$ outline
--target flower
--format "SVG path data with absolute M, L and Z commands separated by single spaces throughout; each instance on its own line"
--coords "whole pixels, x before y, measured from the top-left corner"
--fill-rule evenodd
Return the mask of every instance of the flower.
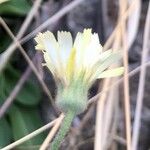
M 49 31 L 43 33 L 39 33 L 35 39 L 37 43 L 36 48 L 38 50 L 42 50 L 43 54 L 44 54 L 45 66 L 47 66 L 53 75 L 56 82 L 58 86 L 58 95 L 59 99 L 65 99 L 68 97 L 67 99 L 73 99 L 73 95 L 81 95 L 84 93 L 87 95 L 87 91 L 96 79 L 101 78 L 114 76 L 122 74 L 123 68 L 119 68 L 105 71 L 109 66 L 120 58 L 120 53 L 116 53 L 110 50 L 103 52 L 103 49 L 100 43 L 99 38 L 97 33 L 92 33 L 92 29 L 84 29 L 83 33 L 79 32 L 76 37 L 74 43 L 70 32 L 62 31 L 57 31 L 57 41 L 54 35 Z M 82 97 L 82 99 L 88 99 L 86 95 L 84 98 Z M 71 103 L 66 107 L 70 107 Z M 62 105 L 66 105 L 66 103 Z M 83 92 L 82 94 L 79 93 Z M 81 105 L 81 99 L 80 103 Z M 70 101 L 72 100 L 67 100 Z
M 64 84 L 69 85 L 72 80 L 77 78 L 82 74 L 84 75 L 83 80 L 93 83 L 96 79 L 101 77 L 101 73 L 107 68 L 111 65 L 114 60 L 119 60 L 117 59 L 121 56 L 117 54 L 119 53 L 113 53 L 111 49 L 105 52 L 102 52 L 102 47 L 100 44 L 98 34 L 94 33 L 95 34 L 92 34 L 91 29 L 84 29 L 83 33 L 78 33 L 75 39 L 74 44 L 70 32 L 62 31 L 58 31 L 57 36 L 57 41 L 55 38 L 53 34 L 49 31 L 48 31 L 44 33 L 39 33 L 35 40 L 37 43 L 36 48 L 37 50 L 41 50 L 44 54 L 45 64 L 49 69 L 52 73 L 55 79 L 60 79 Z M 120 75 L 121 73 L 123 71 L 120 71 Z M 105 62 L 109 60 L 109 62 Z

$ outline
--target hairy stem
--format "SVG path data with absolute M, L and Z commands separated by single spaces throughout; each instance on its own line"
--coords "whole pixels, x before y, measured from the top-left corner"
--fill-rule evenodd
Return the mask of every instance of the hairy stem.
M 72 111 L 68 111 L 70 112 L 66 113 L 65 117 L 61 126 L 58 132 L 58 133 L 55 138 L 50 147 L 50 150 L 58 150 L 62 141 L 64 138 L 66 134 L 70 128 L 72 121 L 75 115 L 76 114 Z

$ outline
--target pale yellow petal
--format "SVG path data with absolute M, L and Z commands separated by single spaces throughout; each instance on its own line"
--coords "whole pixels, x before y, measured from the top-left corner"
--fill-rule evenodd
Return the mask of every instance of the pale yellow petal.
M 94 65 L 92 64 L 96 64 L 94 63 L 97 62 L 99 58 L 98 58 L 102 50 L 102 46 L 100 44 L 98 34 L 92 34 L 91 38 L 85 49 L 83 59 L 83 64 L 85 68 L 89 68 L 89 69 Z
M 56 69 L 52 62 L 51 61 L 51 60 L 47 52 L 44 52 L 43 57 L 44 55 L 44 59 L 46 63 L 44 65 L 48 67 L 48 68 L 51 72 L 53 75 L 54 77 L 56 74 Z
M 60 76 L 60 77 L 64 75 L 64 71 L 65 73 L 63 66 L 62 68 L 62 64 L 59 55 L 60 57 L 59 51 L 59 47 L 58 43 L 55 38 L 53 34 L 54 33 L 52 33 L 48 31 L 44 33 L 39 33 L 38 35 L 35 39 L 36 43 L 37 41 L 36 49 L 42 50 L 44 54 L 44 59 L 46 63 L 47 66 L 52 73 L 52 74 L 56 76 Z
M 99 61 L 103 62 L 103 61 L 111 55 L 113 51 L 111 50 L 113 49 L 109 49 L 109 50 L 102 52 L 99 57 Z
M 91 34 L 91 29 L 84 29 L 83 33 L 81 33 L 79 32 L 76 37 L 75 39 L 74 46 L 76 50 L 76 62 L 77 68 L 82 68 L 83 66 L 83 62 L 85 51 L 85 50 L 87 47 L 90 41 L 92 33 Z
M 60 32 L 59 30 L 57 33 L 57 37 L 59 46 L 59 50 L 61 51 L 59 51 L 62 62 L 62 63 L 66 63 L 68 59 L 72 49 L 73 43 L 72 37 L 70 32 L 62 31 Z
M 36 47 L 35 45 L 36 50 L 45 50 L 45 48 L 43 42 L 43 35 L 44 34 L 40 33 L 34 38 L 37 43 Z
M 123 74 L 124 72 L 124 67 L 118 67 L 120 68 L 110 69 L 105 71 L 101 73 L 98 77 L 99 78 L 107 78 L 119 76 Z
M 6 2 L 10 0 L 8 0 L 0 0 L 0 4 Z

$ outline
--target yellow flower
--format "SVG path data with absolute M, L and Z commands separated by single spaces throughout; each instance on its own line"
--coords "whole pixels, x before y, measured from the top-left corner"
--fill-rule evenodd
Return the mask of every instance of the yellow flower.
M 117 53 L 113 53 L 111 49 L 105 52 L 102 52 L 102 47 L 100 44 L 98 34 L 94 33 L 92 35 L 91 29 L 84 29 L 83 33 L 78 33 L 75 39 L 74 44 L 70 32 L 61 31 L 60 33 L 58 30 L 57 37 L 57 41 L 53 35 L 54 34 L 48 31 L 44 33 L 39 33 L 37 37 L 35 39 L 37 43 L 36 48 L 38 50 L 42 50 L 44 54 L 45 64 L 49 69 L 53 75 L 55 79 L 60 81 L 65 85 L 69 85 L 72 80 L 74 80 L 82 76 L 83 80 L 84 83 L 84 80 L 87 84 L 91 85 L 97 78 L 101 78 L 102 76 L 101 73 L 106 69 L 116 60 L 121 56 Z M 123 69 L 124 68 L 119 68 L 118 71 L 118 75 L 122 73 Z M 112 70 L 113 74 L 114 76 L 114 71 Z M 109 77 L 111 76 L 109 71 Z M 103 77 L 108 77 L 106 76 L 108 75 L 104 76 Z M 117 71 L 116 69 L 115 72 Z
M 120 53 L 115 53 L 111 50 L 103 52 L 99 41 L 98 34 L 92 33 L 91 29 L 85 29 L 82 34 L 79 32 L 76 37 L 74 43 L 70 32 L 66 32 L 62 31 L 57 33 L 57 40 L 52 33 L 48 31 L 44 33 L 39 33 L 35 39 L 37 43 L 36 48 L 38 50 L 42 50 L 43 54 L 44 54 L 45 66 L 47 66 L 53 75 L 57 85 L 56 105 L 65 115 L 64 121 L 56 137 L 51 145 L 51 150 L 58 149 L 60 143 L 64 137 L 69 128 L 74 117 L 78 114 L 82 113 L 87 107 L 88 91 L 90 87 L 96 79 L 100 78 L 116 76 L 123 73 L 123 67 L 110 70 L 106 70 L 109 66 L 120 58 Z
M 48 31 L 44 33 L 39 33 L 35 39 L 37 43 L 36 48 L 38 50 L 42 50 L 43 54 L 44 54 L 45 66 L 47 66 L 53 75 L 58 87 L 57 98 L 56 102 L 58 107 L 64 112 L 68 112 L 68 109 L 74 110 L 75 114 L 81 113 L 86 107 L 87 100 L 88 90 L 95 80 L 99 78 L 110 77 L 119 75 L 123 73 L 123 69 L 122 67 L 110 70 L 106 70 L 109 66 L 120 58 L 120 53 L 115 53 L 111 50 L 103 52 L 102 49 L 103 49 L 100 43 L 99 38 L 97 33 L 92 33 L 91 29 L 84 29 L 83 33 L 79 32 L 75 38 L 74 43 L 70 32 L 65 31 L 57 32 L 57 41 L 52 32 Z

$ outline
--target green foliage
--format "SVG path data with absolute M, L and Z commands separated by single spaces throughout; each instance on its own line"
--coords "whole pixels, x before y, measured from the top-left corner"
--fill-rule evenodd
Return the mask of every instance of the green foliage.
M 57 106 L 62 112 L 67 113 L 69 111 L 73 111 L 76 115 L 81 113 L 86 109 L 87 105 L 88 93 L 88 89 L 87 84 L 85 84 L 82 80 L 81 78 L 81 81 L 79 80 L 72 81 L 70 85 L 64 88 L 63 86 L 62 88 L 60 84 L 58 87 L 56 100 L 56 104 Z
M 42 121 L 39 114 L 38 113 L 38 105 L 40 101 L 41 97 L 41 91 L 36 82 L 35 84 L 33 80 L 27 80 L 22 87 L 22 88 L 16 97 L 13 103 L 13 106 L 10 107 L 4 117 L 0 119 L 0 149 L 28 134 L 42 126 Z M 4 15 L 7 19 L 6 18 L 6 22 L 14 34 L 16 34 L 19 30 L 22 19 L 24 19 L 19 16 L 23 16 L 27 15 L 31 8 L 31 0 L 10 0 L 0 4 L 0 15 Z M 14 88 L 17 83 L 21 77 L 22 73 L 20 73 L 19 69 L 14 67 L 15 66 L 11 64 L 19 63 L 24 64 L 24 61 L 20 62 L 18 61 L 18 57 L 11 57 L 11 58 L 4 70 L 0 74 L 0 106 L 1 106 Z M 25 150 L 28 149 L 35 150 L 40 149 L 36 146 L 38 145 L 39 146 L 43 141 L 46 137 L 44 133 L 43 133 L 28 141 L 16 148 L 15 149 Z M 1 39 L 0 44 L 0 52 L 1 54 L 4 50 L 5 51 L 12 41 L 12 40 L 9 36 L 5 31 L 6 30 L 1 29 L 0 32 Z M 14 16 L 13 18 L 11 17 Z
M 19 16 L 18 15 L 22 16 L 27 14 L 29 11 L 31 7 L 27 0 L 11 0 L 6 2 L 5 2 L 1 4 L 0 5 L 0 15 L 15 15 Z
M 9 144 L 13 141 L 17 140 L 33 131 L 42 126 L 42 122 L 37 110 L 38 109 L 37 104 L 38 106 L 41 96 L 40 90 L 37 85 L 36 83 L 36 85 L 31 81 L 27 81 L 15 99 L 14 103 L 22 104 L 23 105 L 14 106 L 15 104 L 10 108 L 6 116 L 8 115 L 10 120 L 9 124 L 6 119 L 2 118 L 0 121 L 0 147 L 3 147 Z M 9 66 L 4 71 L 4 72 L 0 74 L 0 106 L 8 96 L 10 93 L 14 88 L 21 75 L 20 75 L 19 71 Z M 30 149 L 35 150 L 32 146 L 41 144 L 45 137 L 44 134 L 41 134 L 19 147 L 19 149 L 27 149 L 22 147 L 27 146 L 31 146 L 32 148 Z M 11 133 L 11 132 L 13 132 L 13 137 Z M 25 108 L 22 106 L 26 106 Z M 37 148 L 38 147 L 34 148 L 37 149 Z
M 23 86 L 16 98 L 16 102 L 18 102 L 24 105 L 32 106 L 35 105 L 39 104 L 40 98 L 41 100 L 41 95 L 39 87 L 31 81 L 30 80 L 26 82 Z M 2 84 L 0 84 L 0 88 L 3 89 L 3 92 L 1 92 L 0 96 L 2 99 L 0 101 L 4 101 L 6 97 L 5 95 L 7 95 L 7 97 L 14 88 L 17 82 L 20 78 L 20 72 L 15 69 L 11 67 L 9 67 L 2 75 L 1 73 L 0 82 L 2 82 Z
M 31 108 L 21 107 L 13 106 L 11 109 L 10 113 L 9 111 L 9 116 L 12 128 L 13 136 L 14 140 L 17 140 L 28 134 L 41 127 L 42 126 L 42 122 L 40 117 L 39 116 L 38 112 L 36 108 Z M 34 149 L 33 146 L 36 146 L 42 144 L 42 143 L 45 138 L 45 134 L 43 133 L 42 133 L 37 136 L 27 141 L 21 145 L 16 148 L 23 149 L 30 149 L 31 146 L 32 148 L 31 147 L 32 150 Z M 36 149 L 38 149 L 37 147 Z
M 11 143 L 12 138 L 12 134 L 10 126 L 6 119 L 7 118 L 4 118 L 0 119 L 0 148 L 1 148 Z

